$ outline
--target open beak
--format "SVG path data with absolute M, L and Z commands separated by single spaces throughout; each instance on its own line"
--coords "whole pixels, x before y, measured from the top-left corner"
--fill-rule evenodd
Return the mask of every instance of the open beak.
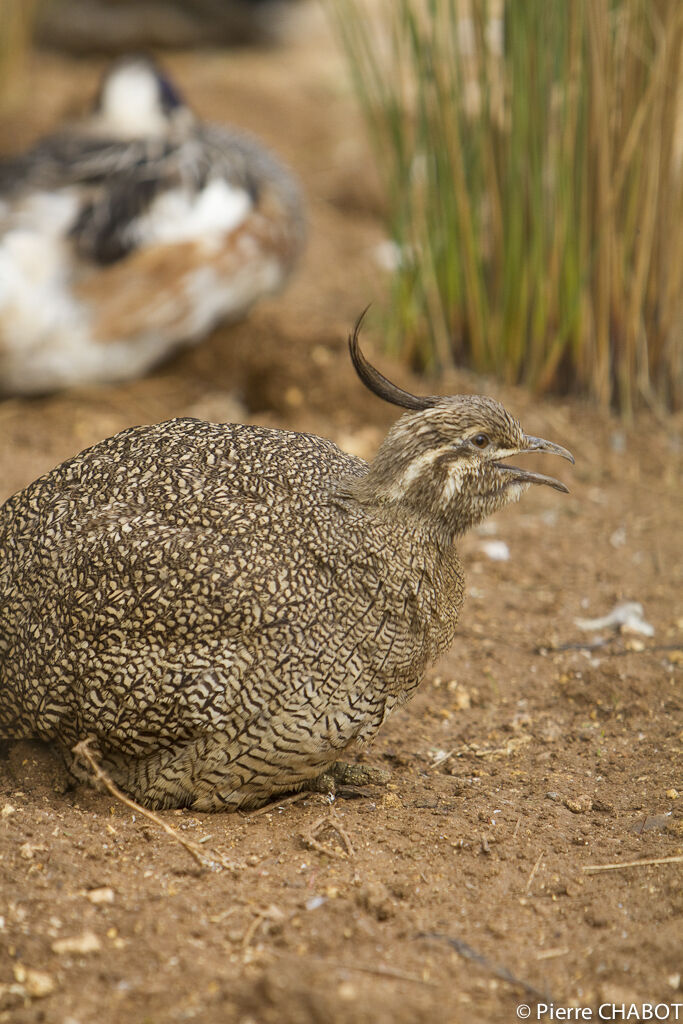
M 515 482 L 531 484 L 545 484 L 565 493 L 569 493 L 568 487 L 560 481 L 550 476 L 525 470 L 502 462 L 495 462 L 497 468 L 510 476 L 510 483 Z M 537 452 L 557 455 L 568 460 L 573 464 L 575 460 L 571 453 L 561 446 L 541 438 L 525 435 L 523 445 L 516 449 L 505 452 L 504 457 Z

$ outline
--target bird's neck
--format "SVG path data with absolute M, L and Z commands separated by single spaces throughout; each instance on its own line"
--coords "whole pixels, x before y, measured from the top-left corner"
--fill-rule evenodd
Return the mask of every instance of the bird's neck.
M 364 507 L 375 509 L 396 522 L 398 528 L 417 528 L 422 535 L 444 552 L 453 547 L 457 538 L 483 519 L 487 511 L 479 512 L 478 503 L 466 492 L 457 494 L 426 455 L 423 464 L 415 461 L 403 463 L 399 460 L 381 458 L 382 450 L 364 475 L 344 480 L 342 484 L 343 493 Z

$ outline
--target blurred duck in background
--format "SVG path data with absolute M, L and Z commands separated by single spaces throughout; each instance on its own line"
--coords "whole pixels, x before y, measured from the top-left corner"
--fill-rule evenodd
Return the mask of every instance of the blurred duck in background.
M 43 139 L 27 153 L 0 163 L 0 393 L 41 393 L 73 385 L 129 379 L 140 375 L 182 345 L 199 342 L 219 321 L 240 319 L 257 300 L 282 288 L 302 249 L 305 234 L 302 197 L 294 178 L 260 142 L 235 130 L 202 123 L 184 103 L 168 77 L 149 59 L 127 58 L 116 63 L 105 76 L 91 117 Z

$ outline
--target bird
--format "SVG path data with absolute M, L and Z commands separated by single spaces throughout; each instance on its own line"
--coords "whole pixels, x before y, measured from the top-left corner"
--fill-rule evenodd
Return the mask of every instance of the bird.
M 121 381 L 141 376 L 182 345 L 200 342 L 219 321 L 240 319 L 261 298 L 281 290 L 297 262 L 305 241 L 304 200 L 294 176 L 259 140 L 241 131 L 201 121 L 191 110 L 168 75 L 147 57 L 128 57 L 115 62 L 104 75 L 91 115 L 39 140 L 29 151 L 0 162 L 0 394 L 39 394 L 74 386 Z
M 507 461 L 528 453 L 550 453 L 575 461 L 561 445 L 525 434 L 519 422 L 491 396 L 418 397 L 392 383 L 371 364 L 360 349 L 358 322 L 349 338 L 351 358 L 362 383 L 377 397 L 404 409 L 369 463 L 312 434 L 186 418 L 127 429 L 73 457 L 10 498 L 0 510 L 0 738 L 43 740 L 58 746 L 76 778 L 89 777 L 71 751 L 85 741 L 112 782 L 147 808 L 188 807 L 204 812 L 256 807 L 285 792 L 308 788 L 375 735 L 383 722 L 413 695 L 427 669 L 453 642 L 465 586 L 456 543 L 461 535 L 536 484 L 567 492 L 563 482 Z

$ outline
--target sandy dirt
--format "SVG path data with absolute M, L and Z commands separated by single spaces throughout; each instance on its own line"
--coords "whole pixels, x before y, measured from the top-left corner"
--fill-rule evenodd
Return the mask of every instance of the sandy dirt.
M 515 1021 L 517 1005 L 540 1002 L 597 1009 L 603 1004 L 682 1003 L 683 799 L 680 671 L 683 660 L 680 541 L 680 448 L 674 422 L 646 416 L 626 426 L 577 401 L 542 401 L 461 372 L 438 382 L 417 380 L 381 353 L 378 327 L 371 322 L 365 335 L 367 351 L 389 376 L 418 391 L 486 390 L 502 399 L 530 433 L 549 437 L 574 451 L 577 466 L 547 464 L 571 486 L 570 496 L 539 488 L 461 543 L 469 592 L 454 648 L 428 675 L 414 700 L 390 720 L 362 760 L 391 771 L 389 784 L 327 798 L 317 794 L 246 816 L 163 812 L 163 821 L 200 846 L 215 868 L 202 869 L 173 838 L 105 793 L 68 784 L 51 754 L 24 743 L 0 758 L 0 1021 L 4 1024 L 173 1024 L 184 1021 L 267 1024 Z M 252 127 L 297 169 L 310 198 L 310 245 L 291 289 L 138 383 L 0 403 L 0 499 L 72 453 L 128 425 L 189 414 L 217 420 L 234 417 L 314 431 L 370 457 L 395 414 L 361 389 L 348 363 L 344 337 L 360 309 L 387 296 L 387 278 L 376 262 L 381 198 L 339 60 L 319 25 L 285 49 L 266 53 L 176 55 L 166 61 L 200 114 Z M 0 126 L 5 148 L 19 148 L 94 91 L 100 65 L 40 55 L 33 61 L 30 91 Z M 641 602 L 654 636 L 578 627 L 575 619 L 601 617 L 624 599 Z M 496 562 L 485 551 L 491 539 L 506 543 L 510 559 Z

